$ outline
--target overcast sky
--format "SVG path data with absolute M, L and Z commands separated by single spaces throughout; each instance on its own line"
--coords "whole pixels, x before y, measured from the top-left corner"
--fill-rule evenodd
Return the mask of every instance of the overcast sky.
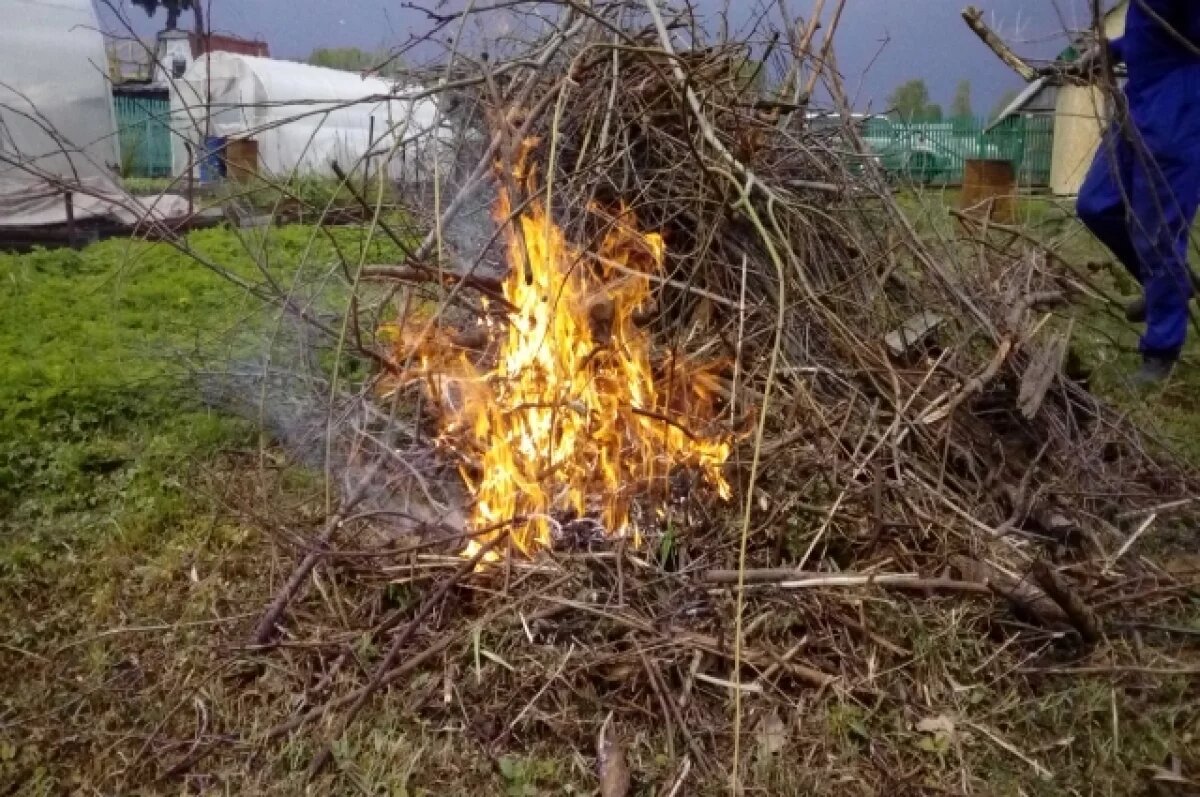
M 838 61 L 860 110 L 881 110 L 892 88 L 913 77 L 925 78 L 936 101 L 948 106 L 957 82 L 965 77 L 973 82 L 976 113 L 987 113 L 1004 90 L 1018 87 L 1020 82 L 977 41 L 961 21 L 960 10 L 971 1 L 986 10 L 993 25 L 1028 56 L 1048 58 L 1065 46 L 1064 27 L 1086 28 L 1088 0 L 848 0 L 837 42 Z M 426 16 L 401 0 L 204 0 L 211 3 L 210 24 L 214 30 L 267 40 L 275 57 L 302 59 L 316 47 L 356 46 L 373 50 L 395 45 L 430 27 Z M 161 12 L 153 23 L 139 9 L 127 12 L 142 34 L 152 35 L 166 18 Z M 762 0 L 729 0 L 736 18 L 744 21 L 761 8 Z M 804 15 L 812 6 L 812 0 L 785 0 L 796 15 Z M 697 5 L 711 14 L 725 6 L 725 0 L 697 0 Z M 426 0 L 425 6 L 451 5 L 444 0 Z M 477 8 L 491 0 L 477 0 Z M 189 14 L 181 24 L 191 25 Z

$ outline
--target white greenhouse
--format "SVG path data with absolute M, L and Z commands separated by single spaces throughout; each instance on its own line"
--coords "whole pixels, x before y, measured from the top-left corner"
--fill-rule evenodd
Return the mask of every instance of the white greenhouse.
M 68 194 L 71 219 L 82 221 L 104 218 L 132 224 L 146 210 L 124 192 L 115 174 L 120 160 L 116 123 L 107 71 L 107 54 L 91 0 L 0 0 L 0 78 L 0 228 L 63 225 L 68 219 Z
M 206 153 L 238 140 L 256 142 L 257 171 L 278 178 L 309 175 L 330 176 L 335 162 L 349 173 L 370 153 L 372 170 L 385 166 L 393 179 L 412 179 L 433 168 L 433 156 L 449 149 L 452 134 L 447 124 L 438 125 L 437 104 L 430 98 L 407 98 L 384 79 L 297 63 L 218 51 L 197 59 L 171 89 L 174 174 L 185 175 L 190 168 L 197 177 L 204 178 Z

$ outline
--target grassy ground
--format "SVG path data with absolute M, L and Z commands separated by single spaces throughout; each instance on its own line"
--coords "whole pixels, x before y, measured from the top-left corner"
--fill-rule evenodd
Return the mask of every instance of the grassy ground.
M 134 195 L 153 196 L 165 192 L 182 191 L 185 186 L 182 181 L 169 177 L 141 177 L 137 178 L 127 177 L 121 180 L 125 188 Z
M 273 557 L 264 529 L 237 508 L 268 505 L 276 523 L 309 530 L 321 518 L 321 480 L 260 439 L 251 424 L 206 405 L 183 364 L 215 351 L 236 359 L 244 330 L 271 330 L 272 317 L 232 287 L 164 245 L 111 241 L 86 249 L 0 257 L 0 617 L 0 671 L 9 674 L 0 690 L 0 794 L 228 793 L 301 794 L 314 743 L 307 733 L 267 748 L 208 761 L 185 780 L 165 775 L 165 763 L 186 758 L 191 735 L 258 731 L 290 714 L 300 688 L 291 674 L 270 666 L 250 676 L 230 669 L 231 652 L 267 595 Z M 1106 676 L 1047 678 L 1032 692 L 983 679 L 960 664 L 978 654 L 921 631 L 923 606 L 914 603 L 913 626 L 893 631 L 914 654 L 926 699 L 945 708 L 931 717 L 801 693 L 780 744 L 754 724 L 752 784 L 760 794 L 868 794 L 855 772 L 883 773 L 917 793 L 1152 795 L 1147 769 L 1200 746 L 1200 710 L 1193 683 L 1185 676 L 1115 682 Z M 432 722 L 409 709 L 407 693 L 376 701 L 335 751 L 340 772 L 309 786 L 309 793 L 392 795 L 469 793 L 514 796 L 597 793 L 590 765 L 571 745 L 530 733 L 488 759 L 454 721 Z M 1092 307 L 1079 334 L 1102 391 L 1195 448 L 1200 421 L 1192 398 L 1200 384 L 1193 361 L 1162 396 L 1137 397 L 1124 388 L 1134 334 Z M 300 227 L 275 230 L 248 250 L 270 252 L 268 269 L 284 281 L 318 278 L 333 260 L 332 248 Z M 639 794 L 654 794 L 675 772 L 652 722 L 628 742 Z M 245 245 L 227 230 L 193 233 L 191 245 L 238 274 L 256 274 Z M 1066 222 L 1049 212 L 1030 220 L 1051 238 L 1087 247 Z M 932 230 L 945 229 L 945 200 L 927 197 L 911 206 Z M 722 783 L 689 783 L 679 794 L 717 793 Z M 441 691 L 440 684 L 414 683 L 411 692 Z M 349 231 L 341 243 L 350 252 L 360 241 Z M 819 738 L 813 747 L 786 738 Z M 927 791 L 920 783 L 954 784 Z
M 113 768 L 97 756 L 125 732 L 148 732 L 160 718 L 162 692 L 203 640 L 219 638 L 217 618 L 243 611 L 267 588 L 252 565 L 263 552 L 264 539 L 226 511 L 231 492 L 263 489 L 248 477 L 262 472 L 253 425 L 206 405 L 192 373 L 212 357 L 262 356 L 261 343 L 275 322 L 258 302 L 166 245 L 111 240 L 79 252 L 60 250 L 0 256 L 0 617 L 0 670 L 10 674 L 0 695 L 0 792 L 61 794 Z M 267 251 L 267 270 L 286 286 L 320 278 L 333 260 L 331 245 L 307 228 L 270 229 L 268 239 L 242 239 L 226 229 L 192 233 L 188 243 L 206 257 L 251 280 L 262 279 L 248 252 Z M 278 472 L 272 495 L 294 495 L 301 518 L 311 477 L 297 470 Z M 357 257 L 358 232 L 339 233 L 343 252 Z M 372 258 L 395 256 L 380 250 Z

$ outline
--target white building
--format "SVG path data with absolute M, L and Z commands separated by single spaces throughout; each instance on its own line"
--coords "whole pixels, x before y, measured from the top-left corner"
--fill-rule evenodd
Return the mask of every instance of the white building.
M 454 138 L 447 123 L 439 119 L 437 103 L 413 90 L 397 91 L 391 81 L 292 62 L 215 51 L 195 60 L 180 79 L 174 80 L 171 93 L 174 173 L 186 174 L 190 167 L 199 174 L 199 161 L 209 139 L 256 141 L 260 172 L 279 178 L 301 175 L 330 176 L 334 161 L 349 173 L 370 150 L 373 168 L 386 167 L 395 180 L 410 177 L 424 169 L 432 171 L 431 158 Z

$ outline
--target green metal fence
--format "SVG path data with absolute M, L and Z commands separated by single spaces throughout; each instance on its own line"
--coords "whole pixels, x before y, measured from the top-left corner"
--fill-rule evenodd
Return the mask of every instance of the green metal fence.
M 966 160 L 979 158 L 1008 160 L 1014 164 L 1020 185 L 1024 187 L 1043 187 L 1049 184 L 1053 145 L 1053 117 L 1042 117 L 1013 117 L 989 130 L 987 121 L 978 119 L 959 119 L 935 122 L 901 122 L 881 117 L 868 119 L 863 130 L 865 142 L 887 173 L 899 179 L 925 184 L 961 185 Z
M 171 136 L 168 124 L 170 107 L 167 99 L 118 95 L 114 97 L 120 145 L 122 175 L 126 177 L 157 177 L 170 176 L 172 169 Z

